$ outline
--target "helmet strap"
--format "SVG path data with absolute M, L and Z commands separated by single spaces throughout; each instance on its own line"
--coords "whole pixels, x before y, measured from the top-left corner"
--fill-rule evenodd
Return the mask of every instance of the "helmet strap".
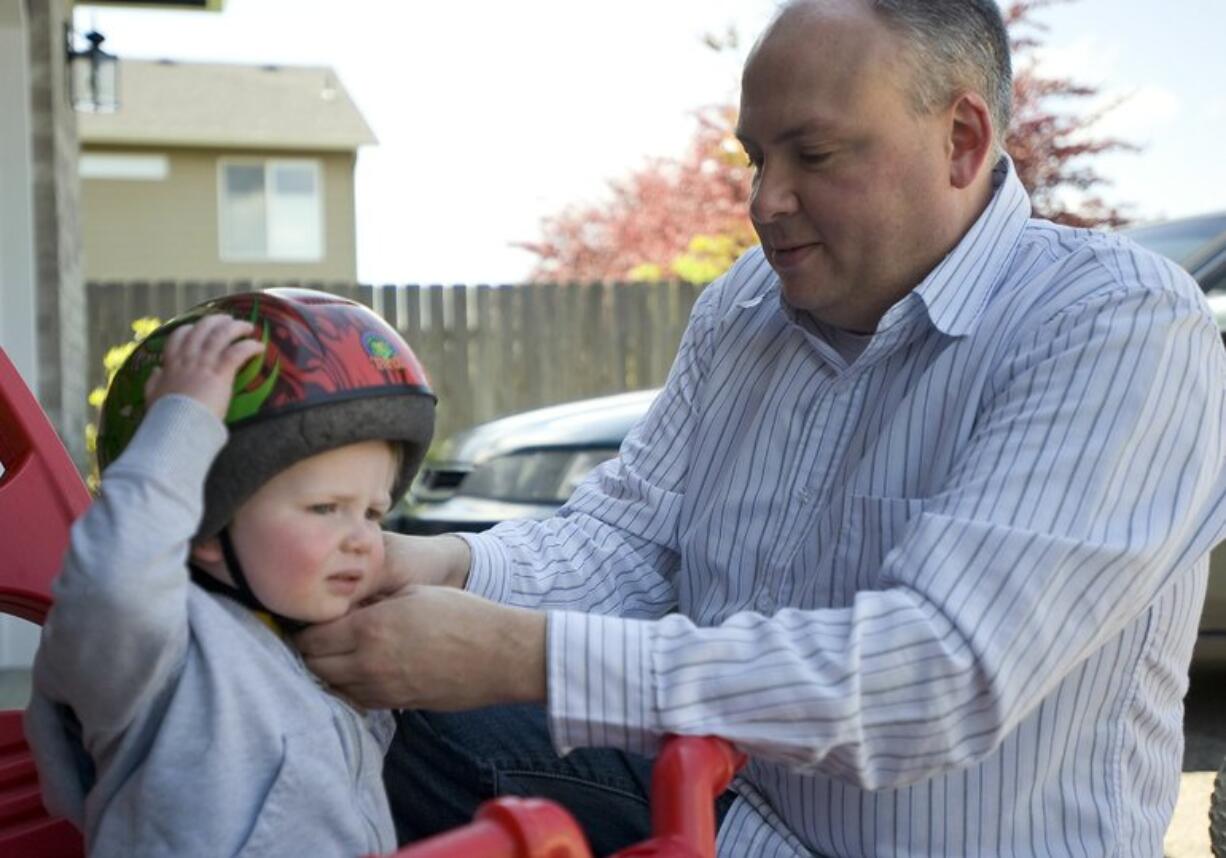
M 193 564 L 189 564 L 193 581 L 203 588 L 211 592 L 226 596 L 252 610 L 267 614 L 284 634 L 293 634 L 307 627 L 309 623 L 284 616 L 273 611 L 263 604 L 252 590 L 236 551 L 227 527 L 218 532 L 218 537 L 226 565 L 234 582 L 234 586 L 228 585 L 202 569 Z

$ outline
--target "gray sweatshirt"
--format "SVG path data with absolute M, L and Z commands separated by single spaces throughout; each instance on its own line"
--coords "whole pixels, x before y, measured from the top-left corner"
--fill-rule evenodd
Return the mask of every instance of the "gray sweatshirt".
M 24 721 L 49 811 L 69 818 L 83 830 L 90 856 L 356 856 L 395 850 L 395 834 L 381 777 L 382 758 L 394 728 L 387 712 L 364 715 L 320 686 L 295 651 L 248 609 L 191 584 L 186 566 L 189 542 L 201 517 L 204 477 L 227 437 L 223 424 L 191 398 L 170 395 L 154 404 L 125 453 L 106 471 L 100 496 L 72 529 L 71 546 L 53 590 L 55 604 L 45 624 L 34 667 L 34 693 Z

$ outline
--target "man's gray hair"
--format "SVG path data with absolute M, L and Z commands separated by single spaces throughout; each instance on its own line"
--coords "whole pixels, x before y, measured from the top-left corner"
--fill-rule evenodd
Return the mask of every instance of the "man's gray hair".
M 910 94 L 917 112 L 927 114 L 948 106 L 959 89 L 971 89 L 983 96 L 991 113 L 998 148 L 1003 146 L 1012 114 L 1012 69 L 1008 37 L 999 8 L 994 0 L 865 0 L 882 21 L 908 43 L 911 50 L 908 59 L 913 69 Z M 812 5 L 812 0 L 789 0 L 782 9 Z

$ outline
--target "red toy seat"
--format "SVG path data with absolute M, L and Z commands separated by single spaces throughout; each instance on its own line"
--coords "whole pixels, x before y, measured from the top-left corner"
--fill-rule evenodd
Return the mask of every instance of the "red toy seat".
M 41 624 L 51 603 L 50 584 L 61 563 L 71 523 L 89 504 L 89 494 L 65 449 L 39 405 L 4 352 L 0 348 L 0 462 L 3 466 L 0 484 L 0 612 Z M 41 803 L 35 767 L 22 732 L 21 711 L 0 711 L 0 855 L 76 858 L 85 854 L 81 836 L 69 822 L 49 817 Z

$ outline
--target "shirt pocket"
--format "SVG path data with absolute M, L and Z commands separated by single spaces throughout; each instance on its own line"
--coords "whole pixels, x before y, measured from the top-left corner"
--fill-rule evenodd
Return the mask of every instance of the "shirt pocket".
M 836 526 L 825 555 L 829 590 L 825 596 L 817 595 L 825 606 L 842 607 L 850 605 L 859 591 L 879 589 L 881 568 L 885 559 L 904 539 L 909 526 L 924 510 L 925 499 L 848 495 L 842 504 Z

